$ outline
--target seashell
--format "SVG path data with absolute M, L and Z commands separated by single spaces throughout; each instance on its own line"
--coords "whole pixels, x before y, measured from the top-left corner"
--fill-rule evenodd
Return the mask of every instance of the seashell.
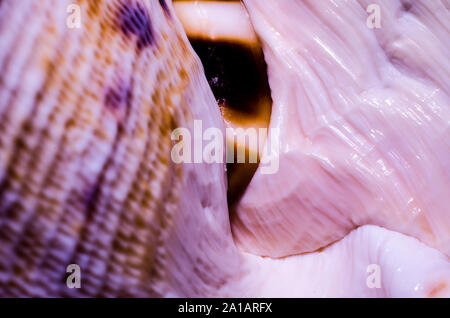
M 308 227 L 317 223 L 305 222 L 301 235 L 292 238 L 294 216 L 284 218 L 280 227 L 271 217 L 278 207 L 288 210 L 277 199 L 298 184 L 287 182 L 292 174 L 298 172 L 298 158 L 282 165 L 282 173 L 265 179 L 254 166 L 227 166 L 222 162 L 175 163 L 173 159 L 174 131 L 180 127 L 194 133 L 196 122 L 201 121 L 203 129 L 214 128 L 225 134 L 225 127 L 268 127 L 287 120 L 286 130 L 300 128 L 290 122 L 296 118 L 282 113 L 279 92 L 286 93 L 286 87 L 277 82 L 286 65 L 272 56 L 277 45 L 263 27 L 267 10 L 274 7 L 288 8 L 288 1 L 247 0 L 242 4 L 195 3 L 197 9 L 186 3 L 173 4 L 168 0 L 48 0 L 42 1 L 0 0 L 0 297 L 266 297 L 270 296 L 373 297 L 442 297 L 450 294 L 450 270 L 445 242 L 448 236 L 445 221 L 437 225 L 443 232 L 424 243 L 415 238 L 366 222 L 331 233 L 319 230 L 308 236 Z M 270 88 L 261 83 L 263 94 L 251 102 L 256 106 L 246 113 L 230 107 L 230 102 L 214 96 L 215 88 L 210 81 L 206 63 L 202 67 L 200 48 L 205 44 L 194 40 L 235 41 L 249 49 L 251 57 L 262 58 L 261 48 L 268 64 Z M 367 271 L 374 266 L 382 271 L 382 284 L 373 288 L 367 282 Z M 224 138 L 223 142 L 249 153 L 259 153 L 260 149 Z M 221 10 L 237 22 L 240 33 L 222 18 L 212 19 Z M 194 24 L 200 6 L 203 11 L 204 24 Z M 283 130 L 283 145 L 297 146 L 287 135 Z M 81 274 L 76 285 L 70 281 L 72 270 Z M 343 1 L 337 5 L 342 10 L 354 4 Z M 275 119 L 269 122 L 273 95 Z M 295 11 L 281 10 L 276 14 L 299 13 L 297 5 Z M 437 179 L 445 187 L 445 179 Z
M 171 133 L 176 127 L 188 127 L 200 112 L 205 124 L 222 127 L 218 107 L 203 75 L 201 64 L 194 54 L 180 25 L 173 15 L 171 4 L 163 1 L 78 1 L 81 15 L 81 28 L 69 28 L 67 9 L 71 1 L 57 0 L 53 1 L 2 1 L 0 11 L 0 212 L 0 295 L 17 296 L 53 296 L 57 295 L 122 296 L 158 295 L 155 280 L 164 276 L 165 242 L 171 235 L 181 202 L 181 192 L 197 169 L 185 169 L 172 163 L 169 152 L 172 146 Z M 66 266 L 73 263 L 81 266 L 83 278 L 83 289 L 68 289 L 65 283 Z M 203 175 L 205 185 L 194 180 L 192 187 L 217 187 L 209 184 L 218 180 L 221 187 L 225 187 L 223 167 L 205 168 Z

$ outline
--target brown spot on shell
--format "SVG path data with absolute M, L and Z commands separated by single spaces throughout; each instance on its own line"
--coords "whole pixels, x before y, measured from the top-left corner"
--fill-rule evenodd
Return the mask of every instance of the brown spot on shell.
M 120 27 L 123 33 L 127 36 L 135 35 L 137 38 L 137 49 L 140 50 L 149 46 L 154 43 L 154 32 L 153 27 L 151 23 L 150 17 L 146 9 L 143 5 L 137 2 L 131 1 L 127 1 L 121 5 L 118 11 L 118 19 Z
M 165 0 L 159 0 L 159 3 L 165 13 L 168 17 L 171 17 L 171 14 L 168 6 Z
M 119 122 L 125 117 L 128 108 L 130 107 L 132 98 L 132 93 L 129 85 L 122 83 L 117 86 L 113 86 L 108 88 L 105 95 L 104 102 L 105 107 L 116 117 Z
M 100 183 L 98 180 L 94 185 L 90 187 L 86 194 L 85 206 L 86 210 L 86 216 L 87 220 L 91 220 L 93 212 L 97 200 L 100 193 Z
M 402 8 L 405 12 L 409 12 L 411 10 L 412 6 L 413 5 L 409 2 L 403 2 L 402 4 Z

